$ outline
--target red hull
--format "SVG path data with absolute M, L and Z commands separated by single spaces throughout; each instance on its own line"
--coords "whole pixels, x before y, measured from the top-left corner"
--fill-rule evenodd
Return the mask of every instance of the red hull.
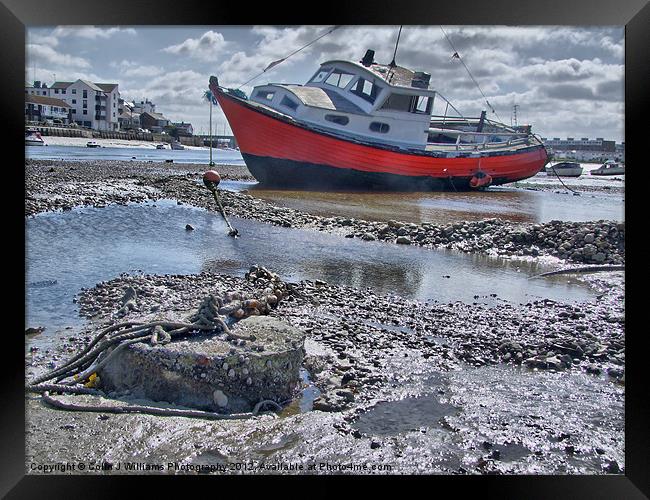
M 328 167 L 328 172 L 336 174 L 337 170 L 373 174 L 384 174 L 416 178 L 426 178 L 446 181 L 451 178 L 461 180 L 468 186 L 470 180 L 479 170 L 479 158 L 437 158 L 423 152 L 401 152 L 395 149 L 362 144 L 315 131 L 256 109 L 245 101 L 225 94 L 216 86 L 211 85 L 211 89 L 225 113 L 244 158 L 253 157 L 258 159 L 285 160 L 294 165 L 306 165 Z M 492 184 L 501 184 L 528 178 L 538 173 L 548 161 L 547 153 L 543 146 L 534 146 L 523 151 L 482 157 L 480 161 L 480 170 L 494 179 Z

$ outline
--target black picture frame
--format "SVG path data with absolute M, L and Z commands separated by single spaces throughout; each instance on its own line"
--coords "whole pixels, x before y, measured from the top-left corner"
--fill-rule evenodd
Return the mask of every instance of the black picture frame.
M 94 0 L 57 0 L 45 3 L 34 0 L 2 0 L 0 7 L 0 41 L 3 75 L 0 94 L 7 126 L 3 135 L 5 157 L 3 190 L 5 205 L 4 230 L 14 236 L 6 238 L 7 269 L 19 269 L 17 262 L 24 262 L 24 218 L 20 184 L 25 179 L 19 163 L 24 161 L 23 124 L 25 30 L 27 26 L 77 25 L 252 25 L 344 24 L 355 25 L 441 24 L 446 25 L 625 25 L 625 91 L 626 163 L 633 166 L 627 177 L 625 212 L 626 224 L 632 224 L 626 244 L 628 265 L 642 267 L 645 245 L 634 246 L 637 220 L 645 215 L 642 208 L 633 208 L 643 196 L 638 191 L 643 188 L 641 151 L 644 120 L 648 110 L 650 75 L 650 7 L 645 0 L 492 0 L 484 2 L 450 2 L 365 0 L 352 3 L 268 3 L 264 10 L 240 3 L 159 0 L 155 2 L 116 0 L 109 2 Z M 443 494 L 440 485 L 452 487 L 455 495 L 471 492 L 484 497 L 515 498 L 647 498 L 650 494 L 650 454 L 647 356 L 643 346 L 645 327 L 629 326 L 626 341 L 626 450 L 625 475 L 595 476 L 496 476 L 464 477 L 434 476 L 411 478 L 435 483 L 424 485 L 428 494 Z M 11 320 L 4 336 L 5 352 L 0 366 L 4 372 L 0 413 L 2 436 L 0 479 L 0 493 L 10 499 L 45 495 L 49 498 L 102 498 L 133 493 L 133 478 L 25 475 L 24 439 L 25 423 L 23 318 L 14 312 L 24 310 L 24 279 L 19 276 L 5 299 L 5 316 Z M 385 489 L 388 479 L 405 493 L 410 484 L 397 477 L 353 478 L 365 482 L 364 488 Z M 642 319 L 640 293 L 626 294 L 626 319 Z M 308 478 L 323 483 L 320 493 L 341 494 L 329 477 Z M 155 481 L 164 487 L 187 488 L 189 478 L 176 478 L 172 481 L 160 479 Z M 626 274 L 626 286 L 640 284 L 640 273 Z M 236 488 L 249 488 L 247 477 L 246 482 L 239 480 Z M 301 482 L 306 478 L 282 478 Z M 257 497 L 266 491 L 251 492 Z

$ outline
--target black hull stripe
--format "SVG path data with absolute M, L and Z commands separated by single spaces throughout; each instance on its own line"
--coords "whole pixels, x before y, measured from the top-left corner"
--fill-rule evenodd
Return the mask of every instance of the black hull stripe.
M 242 153 L 245 162 L 252 175 L 259 181 L 260 185 L 270 187 L 294 187 L 318 189 L 327 188 L 350 190 L 421 191 L 459 191 L 476 190 L 468 185 L 471 177 L 456 177 L 448 179 L 425 176 L 408 176 L 386 173 L 368 172 L 297 161 L 265 157 Z M 505 183 L 510 181 L 504 178 L 494 178 L 492 185 Z

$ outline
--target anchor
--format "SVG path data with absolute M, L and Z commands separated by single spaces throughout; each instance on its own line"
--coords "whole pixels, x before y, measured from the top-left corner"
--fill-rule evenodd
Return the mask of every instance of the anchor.
M 238 230 L 232 227 L 227 218 L 223 207 L 220 200 L 219 200 L 217 187 L 221 181 L 221 177 L 217 171 L 213 170 L 207 170 L 203 176 L 203 182 L 209 191 L 211 191 L 218 206 L 221 214 L 229 229 L 228 235 L 234 238 L 239 236 Z

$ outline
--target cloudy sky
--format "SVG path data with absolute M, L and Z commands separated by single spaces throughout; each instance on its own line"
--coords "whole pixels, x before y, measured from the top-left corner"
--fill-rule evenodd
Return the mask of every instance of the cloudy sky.
M 192 122 L 196 133 L 208 133 L 208 105 L 201 99 L 211 74 L 218 76 L 222 86 L 237 87 L 259 73 L 271 62 L 286 56 L 326 32 L 329 26 L 255 27 L 206 26 L 202 27 L 132 27 L 58 26 L 46 28 L 29 28 L 26 42 L 27 54 L 26 82 L 86 79 L 96 82 L 117 82 L 123 98 L 128 100 L 149 98 L 170 120 Z M 534 131 L 545 137 L 600 137 L 624 141 L 624 27 L 478 26 L 444 26 L 445 31 L 497 113 L 488 112 L 488 117 L 510 125 L 513 105 L 518 104 L 518 123 L 532 123 Z M 459 60 L 451 57 L 454 52 L 439 26 L 404 26 L 396 59 L 399 65 L 431 73 L 431 86 L 451 101 L 464 116 L 477 116 L 486 106 L 484 99 Z M 360 60 L 367 49 L 374 49 L 376 62 L 387 63 L 391 61 L 399 27 L 343 26 L 242 88 L 248 95 L 252 86 L 270 82 L 303 83 L 313 75 L 319 63 L 329 59 Z M 213 119 L 219 134 L 227 123 L 220 110 L 214 110 Z

